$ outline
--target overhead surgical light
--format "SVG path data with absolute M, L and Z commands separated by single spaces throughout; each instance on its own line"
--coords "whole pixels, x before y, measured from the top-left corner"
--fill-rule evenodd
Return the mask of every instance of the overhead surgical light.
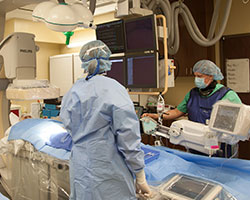
M 48 2 L 43 2 L 37 5 L 34 10 L 32 14 L 33 21 L 44 21 L 47 13 L 48 13 L 49 10 L 57 5 L 55 2 L 47 1 Z
M 70 32 L 74 30 L 74 29 L 78 27 L 89 28 L 94 28 L 93 21 L 93 15 L 92 13 L 84 2 L 80 3 L 75 3 L 71 5 L 68 4 L 64 2 L 60 2 L 59 4 L 49 1 L 45 2 L 43 2 L 37 5 L 32 14 L 33 20 L 35 21 L 39 21 L 44 22 L 49 29 L 59 32 Z

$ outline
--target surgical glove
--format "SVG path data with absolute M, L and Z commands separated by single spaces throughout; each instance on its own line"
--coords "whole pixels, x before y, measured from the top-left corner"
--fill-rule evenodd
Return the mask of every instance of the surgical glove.
M 149 198 L 152 194 L 150 189 L 146 181 L 144 169 L 140 171 L 141 172 L 136 173 L 136 192 L 139 194 L 143 195 L 145 197 Z
M 141 117 L 141 118 L 146 117 L 151 117 L 152 119 L 157 120 L 159 116 L 157 115 L 159 114 L 148 113 L 144 113 Z

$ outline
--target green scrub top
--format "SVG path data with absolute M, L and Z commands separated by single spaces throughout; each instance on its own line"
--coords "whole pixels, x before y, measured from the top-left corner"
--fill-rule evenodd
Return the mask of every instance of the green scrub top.
M 239 97 L 235 91 L 231 90 L 230 91 L 229 90 L 221 100 L 228 100 L 233 103 L 242 103 Z M 187 103 L 189 99 L 190 95 L 190 92 L 188 92 L 181 103 L 177 106 L 177 109 L 182 112 L 185 113 L 187 113 Z M 220 88 L 225 87 L 221 84 L 216 84 L 216 86 L 211 94 L 207 95 L 210 96 L 220 89 Z

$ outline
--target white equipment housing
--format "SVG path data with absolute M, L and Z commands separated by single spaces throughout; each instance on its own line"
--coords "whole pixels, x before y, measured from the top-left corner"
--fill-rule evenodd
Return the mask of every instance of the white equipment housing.
M 242 104 L 235 104 L 228 102 L 218 102 L 213 108 L 213 110 L 211 114 L 211 118 L 209 124 L 209 128 L 214 131 L 231 135 L 237 137 L 239 137 L 243 139 L 248 137 L 249 135 L 248 130 L 249 132 L 250 126 L 250 106 L 249 106 Z
M 18 100 L 35 100 L 59 98 L 60 94 L 60 89 L 56 87 L 49 84 L 48 80 L 36 80 L 36 47 L 33 34 L 16 32 L 6 37 L 0 44 L 0 68 L 1 72 L 6 78 L 0 80 L 0 129 L 4 128 L 0 132 L 0 138 L 3 134 L 2 131 L 5 131 L 9 125 L 9 119 L 8 121 L 10 103 L 7 99 Z M 3 64 L 4 66 L 4 70 L 1 70 Z
M 36 80 L 36 51 L 39 47 L 36 47 L 34 39 L 35 35 L 28 33 L 16 32 L 6 37 L 0 44 L 0 54 L 3 58 L 4 67 L 5 75 L 8 79 L 12 80 L 12 84 L 9 85 L 6 91 L 6 95 L 8 99 L 26 100 L 45 99 L 49 99 L 56 98 L 60 96 L 59 92 L 59 88 L 50 85 L 48 80 Z
M 179 120 L 174 122 L 173 122 L 170 128 L 169 133 L 170 136 L 169 139 L 172 144 L 178 144 L 183 146 L 187 149 L 191 148 L 204 153 L 209 154 L 209 150 L 204 148 L 204 147 L 206 143 L 206 139 L 205 134 L 209 132 L 209 128 L 205 125 L 200 123 L 193 122 L 188 120 Z
M 219 200 L 219 198 L 217 198 L 221 192 L 223 188 L 218 184 L 213 183 L 206 180 L 202 180 L 198 178 L 180 174 L 177 174 L 173 177 L 163 185 L 160 191 L 160 192 L 164 198 L 169 199 L 173 199 L 190 200 L 194 199 L 207 200 L 217 199 Z
M 153 14 L 153 11 L 151 10 L 145 9 L 140 7 L 141 2 L 139 1 L 141 0 L 118 0 L 117 5 L 117 7 L 116 14 L 115 14 L 117 18 L 122 17 L 129 15 L 137 15 L 144 16 L 148 15 Z M 129 6 L 132 5 L 132 7 Z
M 2 55 L 4 59 L 4 66 L 5 74 L 8 79 L 15 79 L 13 78 L 22 79 L 35 79 L 36 75 L 36 48 L 35 44 L 34 39 L 35 36 L 33 34 L 23 33 L 18 32 L 10 35 L 5 38 L 0 44 L 0 55 Z
M 48 28 L 54 31 L 61 32 L 65 32 L 72 31 L 76 28 L 78 27 L 89 28 L 95 28 L 95 25 L 93 23 L 93 14 L 88 8 L 87 4 L 83 2 L 82 3 L 78 2 L 71 4 L 73 5 L 65 4 L 58 4 L 54 2 L 50 1 L 44 1 L 36 6 L 32 14 L 32 17 L 34 21 L 44 22 Z
M 187 149 L 191 148 L 192 149 L 211 155 L 215 153 L 219 148 L 218 142 L 221 142 L 229 144 L 235 144 L 241 141 L 249 139 L 250 133 L 249 134 L 250 126 L 250 106 L 242 104 L 236 104 L 228 101 L 222 100 L 214 104 L 210 120 L 209 125 L 205 125 L 200 123 L 194 122 L 187 120 L 177 120 L 171 124 L 170 128 L 160 125 L 155 121 L 148 117 L 141 119 L 143 126 L 144 132 L 147 134 L 157 135 L 156 136 L 169 138 L 170 142 L 174 144 L 178 144 L 183 146 Z

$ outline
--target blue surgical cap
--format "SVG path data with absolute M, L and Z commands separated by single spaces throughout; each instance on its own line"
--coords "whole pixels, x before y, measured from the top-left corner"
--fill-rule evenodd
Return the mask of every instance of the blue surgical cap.
M 101 41 L 100 40 L 97 40 L 86 43 L 82 48 L 81 48 L 79 56 L 82 62 L 82 67 L 84 70 L 90 74 L 93 74 L 99 62 L 99 69 L 98 73 L 111 70 L 111 65 L 112 63 L 108 60 L 111 54 L 111 52 L 107 45 Z
M 201 73 L 207 75 L 212 75 L 214 80 L 222 80 L 224 77 L 220 70 L 220 69 L 216 64 L 211 61 L 207 60 L 201 60 L 199 61 L 194 65 L 193 70 L 194 74 L 196 72 Z

